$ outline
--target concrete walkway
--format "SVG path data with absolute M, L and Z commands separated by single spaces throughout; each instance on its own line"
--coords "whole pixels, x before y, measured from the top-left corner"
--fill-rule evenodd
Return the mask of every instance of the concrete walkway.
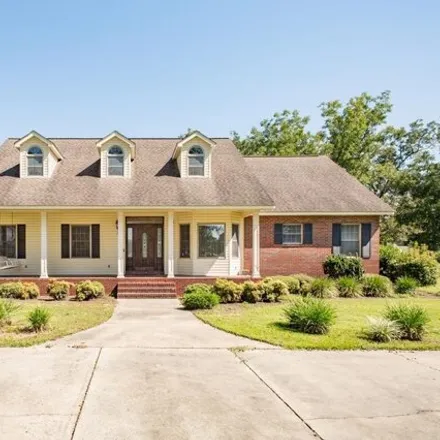
M 190 313 L 179 310 L 177 302 L 164 300 L 120 300 L 116 312 L 108 323 L 48 345 L 27 349 L 0 349 L 0 382 L 3 388 L 0 403 L 0 439 L 64 440 L 185 439 L 253 439 L 323 439 L 327 440 L 362 439 L 438 439 L 440 430 L 440 352 L 322 352 L 286 351 L 221 332 L 201 323 Z M 254 347 L 245 350 L 230 347 Z

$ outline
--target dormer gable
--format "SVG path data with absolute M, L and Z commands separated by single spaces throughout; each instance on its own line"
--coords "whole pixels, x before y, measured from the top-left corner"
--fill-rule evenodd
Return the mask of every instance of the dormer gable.
M 114 131 L 96 143 L 100 156 L 101 170 L 101 177 L 131 177 L 132 160 L 134 160 L 136 152 L 136 147 L 135 143 L 117 131 Z
M 214 141 L 198 131 L 194 131 L 177 143 L 173 153 L 173 159 L 176 159 L 180 174 L 182 178 L 200 177 L 211 178 L 212 160 L 212 151 L 216 144 Z
M 54 143 L 34 130 L 27 134 L 27 135 L 15 142 L 14 146 L 20 151 L 20 178 L 35 177 L 50 177 L 54 172 L 57 162 L 63 159 L 62 155 Z

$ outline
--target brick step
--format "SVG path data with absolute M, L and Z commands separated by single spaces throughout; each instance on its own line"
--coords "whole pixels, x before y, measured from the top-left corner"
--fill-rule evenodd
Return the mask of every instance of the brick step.
M 125 292 L 119 293 L 118 291 L 117 297 L 121 299 L 131 299 L 129 298 L 138 299 L 173 299 L 177 297 L 175 293 L 148 292 Z
M 155 280 L 153 281 L 146 281 L 141 280 L 137 281 L 119 281 L 118 284 L 121 285 L 167 285 L 174 286 L 175 282 Z

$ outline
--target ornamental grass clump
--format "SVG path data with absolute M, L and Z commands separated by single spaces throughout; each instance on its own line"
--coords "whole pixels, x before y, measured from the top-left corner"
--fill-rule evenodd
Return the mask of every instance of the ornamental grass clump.
M 50 311 L 46 307 L 42 307 L 38 306 L 29 313 L 27 318 L 31 328 L 33 331 L 38 332 L 42 331 L 48 328 L 48 326 L 51 316 Z
M 370 340 L 376 342 L 390 342 L 400 338 L 402 333 L 399 326 L 396 322 L 386 318 L 380 317 L 367 317 L 368 325 L 364 332 L 365 337 Z
M 421 340 L 426 332 L 426 327 L 429 320 L 429 316 L 424 308 L 415 304 L 393 304 L 388 306 L 385 314 L 385 318 L 395 322 L 401 330 L 401 339 L 416 340 Z
M 318 298 L 331 298 L 337 296 L 338 291 L 335 285 L 334 281 L 329 278 L 317 278 L 311 283 L 310 288 L 309 295 Z
M 366 276 L 362 281 L 362 292 L 365 297 L 390 297 L 393 293 L 393 286 L 390 280 L 384 276 L 376 275 L 372 275 L 370 276 Z
M 20 306 L 13 301 L 10 300 L 0 299 L 0 327 L 4 325 L 10 325 L 11 323 L 11 318 L 14 313 L 21 308 L 20 307 Z
M 297 277 L 292 275 L 293 276 L 277 276 L 276 279 L 280 280 L 285 283 L 288 289 L 289 293 L 289 294 L 296 295 L 300 294 L 300 286 L 301 288 L 300 282 Z
M 400 277 L 396 280 L 395 285 L 395 289 L 396 293 L 401 294 L 414 294 L 419 284 L 414 278 L 410 277 Z
M 293 300 L 289 307 L 287 307 L 284 311 L 286 318 L 287 316 L 289 327 L 296 331 L 313 334 L 323 334 L 328 333 L 329 330 L 334 323 L 336 318 L 336 312 L 333 306 L 326 301 L 321 299 L 309 297 L 298 297 Z
M 340 297 L 349 298 L 355 298 L 362 297 L 362 286 L 360 282 L 357 278 L 351 277 L 342 277 L 337 280 L 336 284 Z

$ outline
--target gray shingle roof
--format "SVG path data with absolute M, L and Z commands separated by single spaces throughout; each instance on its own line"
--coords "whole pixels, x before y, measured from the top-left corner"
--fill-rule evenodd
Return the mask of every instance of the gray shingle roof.
M 281 212 L 336 213 L 387 213 L 392 214 L 393 209 L 365 187 L 347 172 L 326 156 L 304 157 L 246 157 L 245 160 L 249 168 L 251 168 L 275 203 L 275 211 Z
M 15 139 L 8 139 L 0 148 L 0 206 L 163 206 L 269 206 L 273 206 L 273 202 L 257 179 L 248 168 L 243 158 L 229 139 L 213 139 L 216 143 L 212 158 L 212 177 L 208 179 L 179 178 L 178 168 L 175 161 L 171 159 L 176 143 L 181 139 L 135 139 L 137 153 L 132 165 L 132 177 L 123 179 L 99 178 L 100 170 L 100 159 L 96 146 L 97 139 L 50 139 L 60 151 L 64 159 L 58 163 L 53 175 L 49 178 L 19 178 L 19 153 L 14 146 Z

